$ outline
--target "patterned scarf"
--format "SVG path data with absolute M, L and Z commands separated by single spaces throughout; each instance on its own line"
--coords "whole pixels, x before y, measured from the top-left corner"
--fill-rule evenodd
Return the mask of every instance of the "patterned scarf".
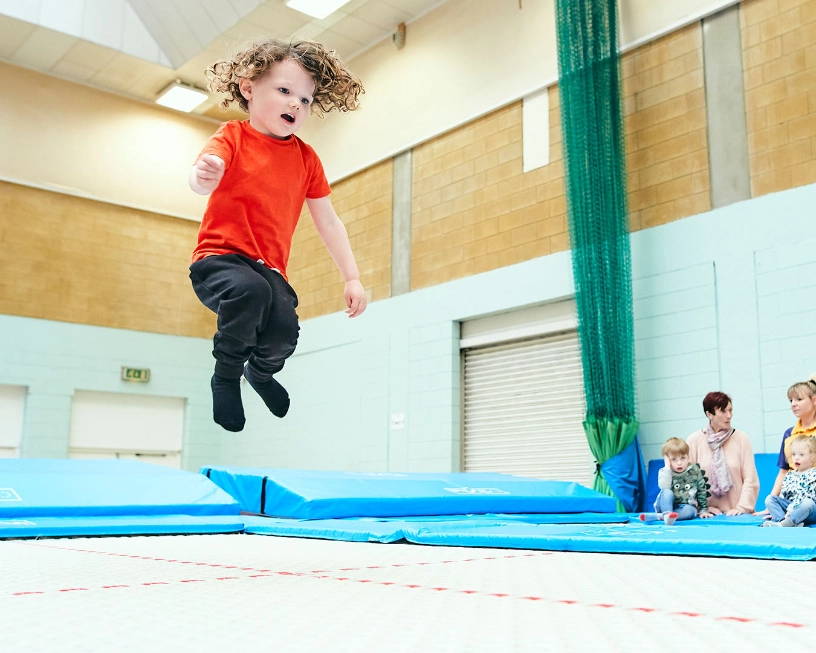
M 708 475 L 711 484 L 710 491 L 713 496 L 720 497 L 725 495 L 728 491 L 734 487 L 733 480 L 722 450 L 724 444 L 734 432 L 734 429 L 717 431 L 719 432 L 714 432 L 710 424 L 705 429 L 708 443 L 712 450 L 712 458 Z

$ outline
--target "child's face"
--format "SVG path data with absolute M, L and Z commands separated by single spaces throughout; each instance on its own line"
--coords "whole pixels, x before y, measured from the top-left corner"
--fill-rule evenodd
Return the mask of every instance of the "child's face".
M 671 454 L 669 458 L 671 470 L 677 473 L 681 473 L 688 468 L 689 460 L 689 454 Z
M 796 442 L 791 445 L 791 467 L 797 471 L 804 471 L 813 467 L 816 460 L 816 455 L 810 452 L 809 447 L 804 443 Z
M 242 95 L 247 99 L 250 125 L 259 132 L 278 139 L 287 139 L 302 126 L 309 114 L 315 86 L 313 78 L 294 60 L 284 60 L 276 64 L 261 77 L 251 80 L 242 78 L 239 83 Z

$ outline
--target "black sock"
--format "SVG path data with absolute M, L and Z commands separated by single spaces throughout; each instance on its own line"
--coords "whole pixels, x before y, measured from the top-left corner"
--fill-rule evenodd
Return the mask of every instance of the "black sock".
M 272 377 L 268 381 L 260 382 L 253 377 L 252 368 L 249 365 L 245 366 L 244 375 L 250 385 L 260 396 L 271 412 L 276 416 L 282 418 L 287 414 L 290 404 L 289 395 L 283 386 Z
M 245 418 L 240 389 L 240 378 L 236 379 L 227 378 L 214 374 L 211 381 L 211 385 L 213 397 L 213 415 L 214 421 L 228 431 L 237 432 L 243 430 L 245 423 Z

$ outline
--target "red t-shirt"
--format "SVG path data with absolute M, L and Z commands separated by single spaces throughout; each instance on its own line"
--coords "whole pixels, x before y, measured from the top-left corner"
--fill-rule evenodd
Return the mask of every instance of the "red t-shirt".
M 313 149 L 296 136 L 281 140 L 262 134 L 250 126 L 248 121 L 230 121 L 223 123 L 207 143 L 199 156 L 206 153 L 219 156 L 225 163 L 225 172 L 217 188 L 211 193 L 198 235 L 198 242 L 191 260 L 196 261 L 210 255 L 240 254 L 261 262 L 268 267 L 278 269 L 285 278 L 293 234 L 306 198 L 315 199 L 327 196 L 331 192 L 321 162 Z

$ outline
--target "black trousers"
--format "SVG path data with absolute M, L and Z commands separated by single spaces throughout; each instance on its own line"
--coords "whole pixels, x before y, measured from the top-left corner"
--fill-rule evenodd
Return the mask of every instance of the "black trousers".
M 248 361 L 257 380 L 263 382 L 282 369 L 286 360 L 295 350 L 299 332 L 298 317 L 295 310 L 298 304 L 296 293 L 280 273 L 241 255 L 229 254 L 206 257 L 190 265 L 190 278 L 195 292 L 202 303 L 217 314 L 217 331 L 214 337 L 215 374 L 227 378 L 239 378 L 243 373 L 244 363 Z

